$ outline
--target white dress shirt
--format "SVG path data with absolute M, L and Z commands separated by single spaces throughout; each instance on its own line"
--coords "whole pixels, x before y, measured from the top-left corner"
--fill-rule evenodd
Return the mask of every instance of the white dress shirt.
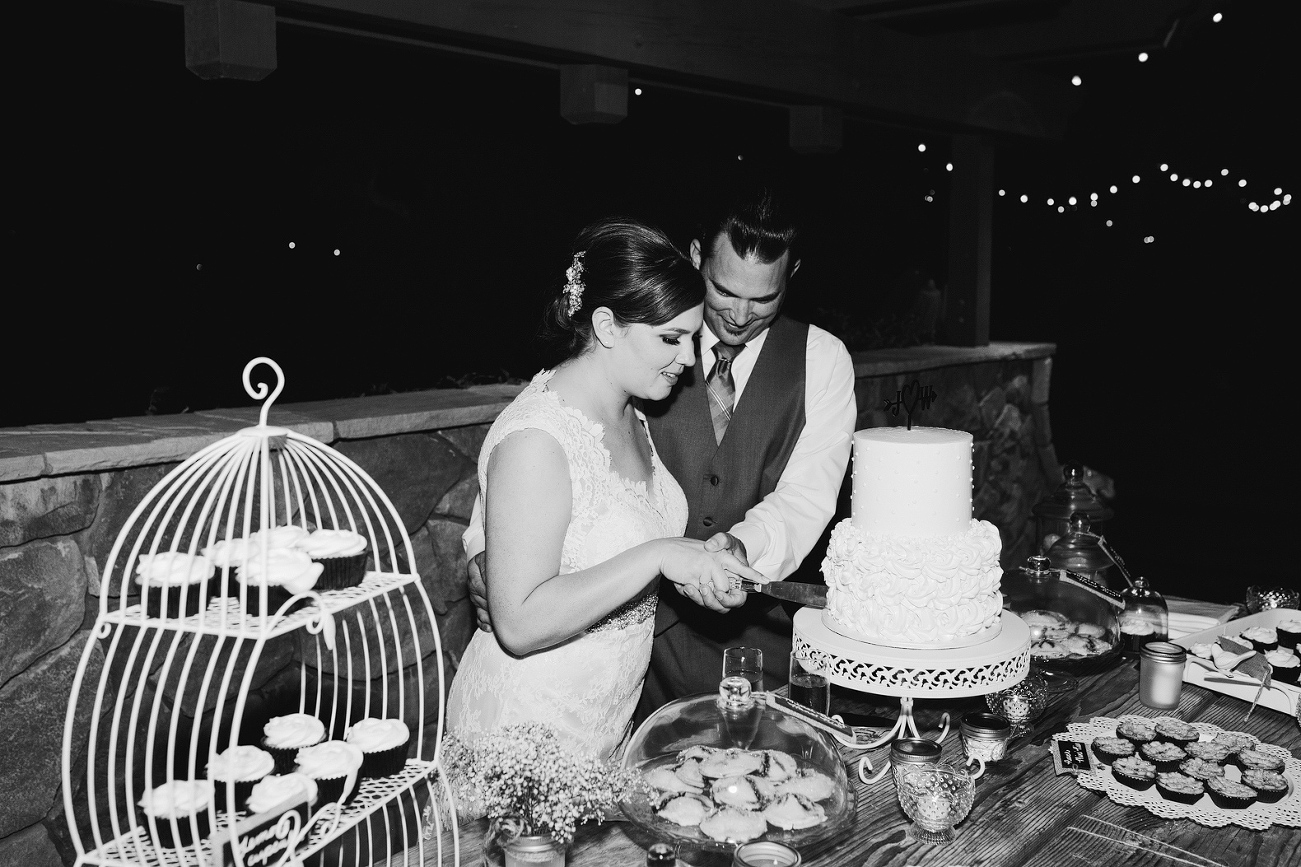
M 774 581 L 790 576 L 813 547 L 834 514 L 839 490 L 848 463 L 857 413 L 854 389 L 855 380 L 852 360 L 842 341 L 823 329 L 810 324 L 806 348 L 805 391 L 805 424 L 775 489 L 747 512 L 743 520 L 728 531 L 744 543 L 751 566 Z M 768 335 L 766 328 L 732 361 L 737 408 L 741 406 L 747 384 Z M 480 498 L 476 498 L 471 519 L 462 539 L 469 559 L 484 549 L 483 517 Z M 702 370 L 711 370 L 718 339 L 707 327 L 703 329 L 700 343 Z

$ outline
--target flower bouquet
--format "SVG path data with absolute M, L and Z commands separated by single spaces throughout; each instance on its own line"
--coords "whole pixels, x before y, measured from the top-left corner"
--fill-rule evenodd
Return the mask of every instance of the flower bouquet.
M 508 726 L 466 741 L 449 734 L 444 741 L 443 764 L 462 816 L 488 817 L 506 838 L 551 836 L 562 848 L 571 844 L 578 824 L 590 821 L 601 822 L 632 789 L 642 785 L 639 774 L 568 749 L 552 727 L 539 722 Z

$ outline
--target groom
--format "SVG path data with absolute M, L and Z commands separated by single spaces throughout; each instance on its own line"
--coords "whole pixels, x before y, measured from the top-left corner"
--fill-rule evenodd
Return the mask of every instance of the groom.
M 848 462 L 856 415 L 853 363 L 842 341 L 822 329 L 780 316 L 789 281 L 801 265 L 795 253 L 796 227 L 771 189 L 758 185 L 733 196 L 704 223 L 690 247 L 692 261 L 706 278 L 705 322 L 696 365 L 672 397 L 646 410 L 657 451 L 685 492 L 690 507 L 686 535 L 732 551 L 770 579 L 783 580 L 800 566 L 832 518 Z M 718 690 L 723 649 L 739 644 L 764 651 L 765 687 L 774 688 L 787 682 L 792 623 L 783 605 L 757 594 L 725 615 L 699 607 L 671 590 L 660 594 L 651 662 L 635 720 L 639 722 L 670 699 Z

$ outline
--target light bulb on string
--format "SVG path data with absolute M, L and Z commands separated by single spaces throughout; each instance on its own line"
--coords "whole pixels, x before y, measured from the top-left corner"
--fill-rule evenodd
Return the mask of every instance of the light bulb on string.
M 1105 224 L 1107 228 L 1108 227 L 1112 227 L 1113 225 L 1113 221 L 1111 220 L 1107 220 Z
M 1212 17 L 1213 23 L 1220 23 L 1223 19 L 1223 14 L 1217 11 Z
M 953 165 L 950 161 L 950 163 L 946 163 L 946 171 L 951 172 L 953 171 Z
M 1058 206 L 1057 210 L 1059 214 L 1060 213 L 1064 213 L 1065 209 L 1063 206 Z
M 1005 189 L 1001 189 L 997 192 L 1000 197 L 1004 197 L 1006 195 L 1006 191 Z
M 1020 198 L 1021 203 L 1028 203 L 1029 200 L 1028 195 L 1022 194 Z
M 1228 176 L 1229 172 L 1230 171 L 1226 168 L 1221 170 L 1221 176 Z
M 1054 204 L 1054 199 L 1052 198 L 1048 198 L 1047 201 L 1047 205 L 1049 206 L 1053 206 Z
M 1132 176 L 1132 183 L 1137 184 L 1140 182 L 1140 176 L 1136 174 Z
M 1282 189 L 1280 188 L 1275 188 L 1274 191 L 1274 195 L 1279 196 L 1277 195 L 1282 195 Z
M 1114 185 L 1113 185 L 1109 187 L 1109 192 L 1112 194 L 1116 194 L 1118 191 L 1118 187 Z
M 1239 180 L 1238 185 L 1241 188 L 1246 186 L 1247 182 L 1245 178 Z
M 1165 172 L 1169 170 L 1168 164 L 1162 163 L 1159 168 L 1160 172 Z
M 924 153 L 926 150 L 926 144 L 921 142 L 918 146 L 918 151 Z
M 1179 179 L 1179 175 L 1176 173 L 1171 173 L 1169 177 L 1172 182 L 1177 182 Z
M 1082 85 L 1082 78 L 1078 75 L 1074 75 L 1071 79 L 1071 84 L 1078 87 Z
M 1202 185 L 1202 181 L 1194 181 L 1196 182 L 1192 182 L 1192 187 L 1195 189 L 1200 189 Z
M 1140 52 L 1137 59 L 1141 63 L 1145 63 L 1149 58 L 1149 54 L 1146 52 Z
M 1191 185 L 1191 181 L 1187 178 L 1184 178 L 1182 182 L 1182 186 L 1187 187 Z

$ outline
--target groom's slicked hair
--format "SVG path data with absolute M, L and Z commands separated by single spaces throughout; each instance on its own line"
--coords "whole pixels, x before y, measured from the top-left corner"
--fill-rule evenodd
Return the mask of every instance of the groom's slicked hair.
M 608 218 L 584 227 L 573 243 L 572 255 L 581 254 L 582 303 L 570 313 L 567 294 L 559 290 L 545 309 L 541 336 L 559 361 L 577 356 L 588 348 L 592 340 L 591 313 L 599 307 L 608 307 L 620 324 L 661 325 L 704 302 L 705 286 L 702 275 L 662 231 L 628 218 Z
M 771 182 L 744 180 L 732 182 L 716 193 L 697 229 L 703 258 L 707 259 L 715 253 L 714 247 L 720 235 L 726 235 L 732 247 L 741 258 L 753 257 L 763 264 L 773 263 L 789 252 L 787 267 L 791 269 L 798 260 L 795 247 L 798 234 L 795 219 L 783 196 Z

